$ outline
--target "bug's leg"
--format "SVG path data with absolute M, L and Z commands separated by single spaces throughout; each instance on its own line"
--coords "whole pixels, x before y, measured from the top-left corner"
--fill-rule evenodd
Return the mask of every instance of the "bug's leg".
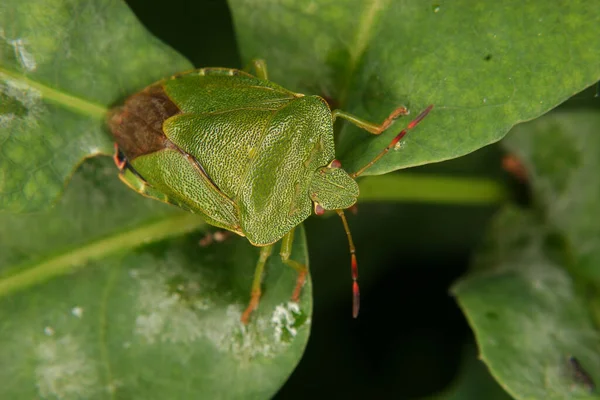
M 261 79 L 268 80 L 268 76 L 267 67 L 265 60 L 261 59 L 253 59 L 250 63 L 244 70 L 247 71 L 251 69 L 252 68 L 254 68 L 256 76 Z
M 343 210 L 339 209 L 340 210 L 336 210 L 341 219 L 347 236 L 351 258 L 351 274 L 353 282 L 353 288 L 352 286 L 353 295 L 353 299 L 352 303 L 353 305 L 352 312 L 353 318 L 357 318 L 359 312 L 360 304 L 360 292 L 358 282 L 358 268 L 356 256 L 356 252 L 351 233 Z
M 350 175 L 352 178 L 356 178 L 369 168 L 374 164 L 386 154 L 406 135 L 406 133 L 412 129 L 420 123 L 427 115 L 433 107 L 433 105 L 430 105 L 413 120 L 398 134 L 393 138 L 386 148 L 385 148 L 378 154 L 368 163 L 360 169 Z
M 409 114 L 408 108 L 401 106 L 391 112 L 389 116 L 380 124 L 376 124 L 365 120 L 344 111 L 340 110 L 335 110 L 332 112 L 332 116 L 334 123 L 337 118 L 341 118 L 347 120 L 360 128 L 364 129 L 373 134 L 377 135 L 381 133 L 387 129 L 393 123 L 395 119 L 401 116 L 405 116 Z
M 292 294 L 291 300 L 298 303 L 302 288 L 306 281 L 306 277 L 308 273 L 308 269 L 306 265 L 300 263 L 294 260 L 290 259 L 293 244 L 295 228 L 294 228 L 283 237 L 281 245 L 280 254 L 283 262 L 297 271 L 298 275 L 296 285 Z
M 257 307 L 258 306 L 261 294 L 261 288 L 262 278 L 264 270 L 265 265 L 272 251 L 272 245 L 268 245 L 260 248 L 260 255 L 255 269 L 251 292 L 251 296 L 250 301 L 246 309 L 243 313 L 241 317 L 241 321 L 244 325 L 248 324 L 250 316 Z
M 152 187 L 141 177 L 129 168 L 127 160 L 119 150 L 117 145 L 115 142 L 115 153 L 113 156 L 113 160 L 119 169 L 119 179 L 133 190 L 147 197 L 153 198 L 164 202 L 169 203 L 169 199 L 167 195 L 160 191 Z

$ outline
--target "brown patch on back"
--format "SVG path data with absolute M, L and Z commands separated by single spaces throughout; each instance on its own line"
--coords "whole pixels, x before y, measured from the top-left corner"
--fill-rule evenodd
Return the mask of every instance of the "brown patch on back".
M 164 91 L 161 84 L 155 84 L 128 98 L 123 106 L 113 109 L 109 116 L 108 123 L 119 149 L 130 162 L 139 156 L 155 152 L 173 145 L 164 134 L 162 127 L 165 120 L 181 112 L 169 98 Z

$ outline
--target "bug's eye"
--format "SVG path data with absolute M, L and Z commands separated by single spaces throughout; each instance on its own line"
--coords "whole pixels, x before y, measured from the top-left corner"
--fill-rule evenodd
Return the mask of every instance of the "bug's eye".
M 335 159 L 327 166 L 330 168 L 341 168 L 341 162 L 339 160 Z
M 323 215 L 325 213 L 325 209 L 319 204 L 315 202 L 314 203 L 314 210 L 316 215 Z

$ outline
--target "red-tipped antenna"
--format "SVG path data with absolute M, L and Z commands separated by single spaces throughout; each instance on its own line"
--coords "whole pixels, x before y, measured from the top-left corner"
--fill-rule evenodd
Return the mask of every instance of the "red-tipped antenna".
M 348 224 L 342 209 L 336 211 L 342 220 L 344 227 L 345 231 L 347 235 L 351 257 L 351 271 L 353 283 L 353 307 L 352 312 L 353 318 L 357 318 L 359 312 L 360 304 L 360 292 L 358 282 L 358 269 L 356 257 L 355 253 L 356 253 L 352 238 Z
M 417 126 L 427 115 L 433 107 L 433 105 L 429 105 L 427 108 L 412 121 L 408 124 L 406 128 L 402 130 L 399 134 L 394 137 L 388 146 L 384 149 L 372 160 L 366 165 L 356 172 L 349 175 L 353 178 L 356 178 L 369 168 L 374 164 L 395 146 L 406 134 L 410 130 Z

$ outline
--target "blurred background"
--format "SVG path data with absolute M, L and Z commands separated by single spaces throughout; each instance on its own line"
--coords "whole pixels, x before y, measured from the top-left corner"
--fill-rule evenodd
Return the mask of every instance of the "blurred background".
M 314 293 L 314 316 L 311 336 L 303 359 L 275 398 L 280 399 L 299 399 L 319 395 L 332 395 L 345 398 L 384 398 L 407 399 L 431 398 L 492 399 L 508 398 L 487 374 L 485 366 L 478 360 L 471 331 L 448 290 L 453 282 L 467 271 L 471 255 L 485 232 L 488 222 L 500 205 L 468 206 L 429 204 L 359 203 L 356 215 L 347 214 L 357 249 L 361 289 L 361 315 L 356 321 L 351 318 L 351 286 L 348 246 L 341 222 L 337 216 L 309 219 L 306 225 Z M 128 0 L 128 4 L 151 32 L 183 54 L 197 66 L 241 67 L 227 3 L 223 0 L 186 1 Z M 514 201 L 527 204 L 527 189 L 502 168 L 503 151 L 499 145 L 492 145 L 459 159 L 412 169 L 411 173 L 491 179 L 507 187 Z M 596 89 L 592 88 L 571 100 L 565 107 L 584 107 L 593 103 L 599 104 Z M 468 392 L 454 397 L 466 369 L 473 379 Z M 451 393 L 434 396 L 447 390 Z

